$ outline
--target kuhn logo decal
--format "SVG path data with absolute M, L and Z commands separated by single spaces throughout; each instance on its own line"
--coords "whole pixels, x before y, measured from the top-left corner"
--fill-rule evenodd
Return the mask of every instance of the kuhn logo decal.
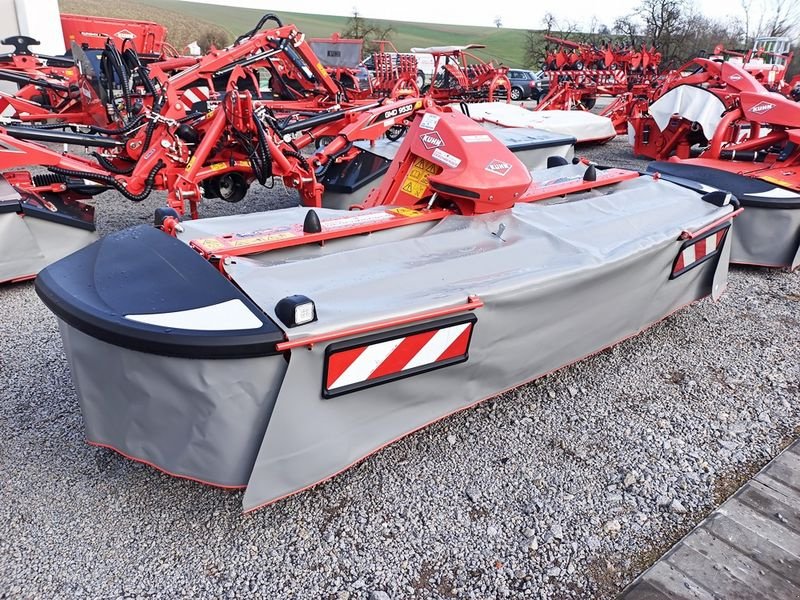
M 498 159 L 493 159 L 484 169 L 497 175 L 504 176 L 512 169 L 512 165 L 506 162 L 502 161 Z
M 137 36 L 132 32 L 126 29 L 123 29 L 113 34 L 120 39 L 135 39 Z
M 428 133 L 423 133 L 419 136 L 424 146 L 429 150 L 432 150 L 444 146 L 445 144 L 439 133 L 435 131 Z
M 737 74 L 733 74 L 728 78 L 732 81 L 738 81 L 742 79 L 742 76 Z
M 762 101 L 756 105 L 751 108 L 750 111 L 757 114 L 763 114 L 773 109 L 776 105 L 772 103 L 766 101 Z

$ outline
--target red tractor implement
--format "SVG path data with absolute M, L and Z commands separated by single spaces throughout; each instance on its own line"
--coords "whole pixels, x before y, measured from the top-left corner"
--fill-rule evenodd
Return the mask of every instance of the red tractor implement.
M 486 47 L 479 44 L 471 44 L 464 46 L 448 46 L 424 48 L 412 48 L 412 53 L 424 53 L 434 55 L 434 80 L 422 90 L 425 96 L 440 104 L 463 101 L 470 102 L 491 102 L 500 99 L 510 102 L 511 85 L 507 74 L 509 69 L 502 65 L 496 66 L 491 62 L 485 62 L 467 51 L 467 50 Z
M 640 49 L 608 43 L 603 47 L 546 36 L 547 40 L 558 44 L 556 50 L 549 50 L 545 60 L 546 72 L 550 79 L 549 92 L 537 105 L 536 110 L 590 110 L 594 108 L 598 97 L 603 96 L 615 98 L 600 114 L 611 118 L 618 135 L 626 131 L 628 117 L 635 112 L 638 103 L 649 98 L 657 78 L 661 55 L 653 48 L 648 49 L 644 46 Z
M 65 47 L 70 48 L 73 42 L 84 48 L 100 49 L 104 47 L 106 40 L 110 40 L 121 50 L 131 47 L 141 56 L 160 57 L 179 56 L 179 52 L 166 41 L 167 29 L 158 23 L 141 20 L 120 19 L 62 13 L 61 22 Z
M 796 110 L 798 106 L 784 96 L 766 89 L 754 75 L 735 63 L 699 58 L 691 61 L 678 70 L 668 75 L 661 86 L 654 94 L 654 100 L 649 105 L 642 105 L 639 113 L 630 119 L 630 129 L 635 154 L 661 160 L 674 156 L 681 158 L 702 155 L 718 158 L 722 148 L 745 150 L 777 138 L 784 139 L 786 126 L 783 112 Z

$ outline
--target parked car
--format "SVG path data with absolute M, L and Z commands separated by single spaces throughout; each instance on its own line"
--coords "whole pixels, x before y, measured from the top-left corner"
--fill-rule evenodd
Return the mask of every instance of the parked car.
M 531 97 L 537 101 L 537 102 L 544 98 L 548 94 L 550 86 L 550 77 L 547 71 L 541 70 L 534 74 L 536 81 L 536 88 L 537 92 Z
M 526 70 L 516 69 L 510 69 L 507 74 L 511 84 L 511 99 L 515 101 L 525 100 L 531 98 L 536 99 L 535 93 L 537 80 L 534 72 Z

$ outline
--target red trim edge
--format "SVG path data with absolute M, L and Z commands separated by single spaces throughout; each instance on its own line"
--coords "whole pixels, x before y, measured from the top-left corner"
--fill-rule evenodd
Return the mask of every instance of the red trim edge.
M 483 307 L 484 303 L 478 296 L 469 295 L 466 304 L 421 312 L 403 317 L 376 322 L 364 325 L 313 336 L 283 342 L 276 344 L 276 350 L 280 352 L 306 346 L 310 347 L 318 343 L 340 338 L 361 334 L 383 329 L 399 326 L 418 321 L 450 315 L 473 310 Z
M 86 443 L 92 446 L 111 450 L 132 461 L 143 464 L 169 476 L 177 478 L 191 481 L 212 487 L 230 490 L 241 490 L 247 487 L 247 484 L 239 485 L 227 485 L 205 481 L 201 479 L 186 475 L 171 472 L 149 461 L 128 454 L 111 445 L 86 439 Z

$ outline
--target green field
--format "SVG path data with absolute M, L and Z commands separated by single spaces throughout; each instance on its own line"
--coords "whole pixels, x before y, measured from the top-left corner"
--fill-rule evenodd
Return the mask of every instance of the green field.
M 325 37 L 334 32 L 341 32 L 347 28 L 347 17 L 270 11 L 268 7 L 258 10 L 170 0 L 138 0 L 121 3 L 111 3 L 98 0 L 60 0 L 59 4 L 65 12 L 145 19 L 159 21 L 169 29 L 171 42 L 179 48 L 192 40 L 192 30 L 196 29 L 198 33 L 207 27 L 216 25 L 228 31 L 234 37 L 252 28 L 264 13 L 275 12 L 284 23 L 293 23 L 309 37 Z M 391 39 L 399 49 L 405 51 L 412 47 L 421 47 L 437 45 L 460 45 L 475 43 L 486 45 L 486 49 L 475 51 L 476 56 L 516 67 L 524 66 L 524 30 L 492 27 L 478 27 L 394 21 L 373 20 L 382 27 L 391 26 L 394 30 Z

